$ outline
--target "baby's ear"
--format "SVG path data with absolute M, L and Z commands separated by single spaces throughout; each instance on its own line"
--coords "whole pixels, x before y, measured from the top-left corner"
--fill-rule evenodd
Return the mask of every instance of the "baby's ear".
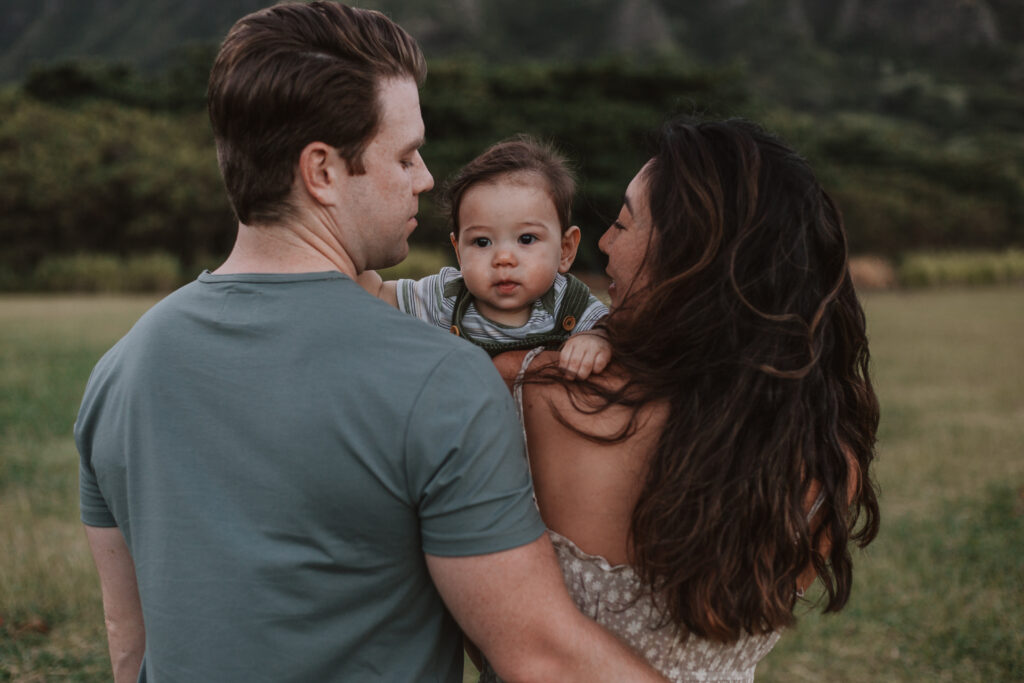
M 458 263 L 461 269 L 461 260 L 459 255 L 458 242 L 454 232 L 451 232 L 449 236 L 452 245 L 455 252 L 456 258 Z
M 563 274 L 568 272 L 574 261 L 581 237 L 581 232 L 578 226 L 572 225 L 563 234 L 561 238 L 561 251 L 559 267 L 559 272 Z

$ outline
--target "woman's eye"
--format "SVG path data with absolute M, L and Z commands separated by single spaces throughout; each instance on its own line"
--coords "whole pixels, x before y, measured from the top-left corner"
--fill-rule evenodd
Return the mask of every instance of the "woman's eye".
M 613 222 L 612 226 L 618 230 L 626 230 L 626 227 L 618 220 L 617 220 Z
M 523 244 L 531 244 L 535 242 L 537 238 L 531 234 L 526 234 L 519 237 L 519 242 Z
M 478 247 L 486 247 L 490 245 L 490 239 L 482 237 L 479 237 L 472 240 L 472 245 Z

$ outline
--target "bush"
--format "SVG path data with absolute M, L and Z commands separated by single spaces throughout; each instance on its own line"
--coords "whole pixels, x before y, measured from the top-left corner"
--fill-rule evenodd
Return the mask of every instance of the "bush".
M 122 277 L 123 291 L 138 292 L 169 292 L 184 283 L 181 267 L 177 259 L 166 253 L 152 253 L 150 254 L 136 255 L 126 258 L 122 263 L 123 272 Z
M 0 91 L 0 200 L 0 244 L 0 263 L 26 278 L 47 257 L 85 253 L 170 253 L 183 263 L 192 264 L 201 254 L 226 254 L 234 237 L 235 225 L 220 179 L 208 125 L 201 114 L 174 116 L 125 108 L 106 102 L 91 102 L 69 109 L 43 104 L 15 93 Z
M 437 273 L 443 266 L 454 266 L 456 262 L 453 252 L 448 250 L 420 247 L 415 247 L 410 250 L 408 257 L 400 264 L 380 271 L 381 277 L 386 280 L 391 280 L 404 278 L 419 279 L 427 275 Z
M 168 292 L 183 283 L 180 265 L 172 255 L 158 253 L 130 256 L 123 259 L 108 254 L 82 253 L 73 255 L 54 256 L 43 259 L 36 268 L 31 279 L 30 288 L 43 291 L 82 292 Z
M 649 133 L 673 112 L 718 118 L 745 114 L 767 125 L 806 156 L 843 211 L 853 252 L 892 255 L 920 249 L 992 250 L 1024 245 L 1024 136 L 1012 128 L 938 128 L 927 122 L 872 113 L 850 100 L 850 110 L 789 109 L 756 102 L 749 96 L 754 83 L 739 66 L 715 69 L 689 67 L 684 60 L 638 63 L 610 59 L 584 63 L 487 64 L 476 60 L 431 61 L 429 85 L 420 93 L 429 142 L 422 152 L 440 188 L 449 175 L 495 141 L 523 131 L 554 142 L 576 166 L 580 181 L 572 215 L 584 233 L 576 265 L 583 270 L 599 270 L 603 261 L 596 251 L 597 239 L 619 209 L 626 184 L 647 158 Z M 80 253 L 170 253 L 189 269 L 224 258 L 234 240 L 235 224 L 218 171 L 210 128 L 201 107 L 189 105 L 210 55 L 198 51 L 187 64 L 158 82 L 117 66 L 58 66 L 39 72 L 21 89 L 0 89 L 0 258 L 0 287 L 28 279 L 43 258 Z M 416 245 L 446 249 L 448 229 L 435 207 L 437 192 L 422 197 L 419 228 L 411 238 Z M 1024 105 L 997 87 L 993 94 L 1008 98 L 997 110 L 1009 116 Z M 145 104 L 150 95 L 164 104 Z
M 923 126 L 872 114 L 840 112 L 814 117 L 777 109 L 768 115 L 768 123 L 810 160 L 821 181 L 842 208 L 853 251 L 893 254 L 917 249 L 999 249 L 1024 243 L 1024 138 L 1006 133 L 944 135 Z
M 904 258 L 898 269 L 899 280 L 905 287 L 922 287 L 955 285 L 966 286 L 1024 283 L 1024 250 L 1011 249 L 1001 253 L 989 252 L 930 252 L 912 253 Z

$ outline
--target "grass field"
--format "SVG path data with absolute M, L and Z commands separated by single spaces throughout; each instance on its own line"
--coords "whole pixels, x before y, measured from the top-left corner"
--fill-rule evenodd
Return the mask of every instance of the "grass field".
M 875 294 L 866 298 L 876 383 L 883 409 L 877 472 L 884 524 L 878 540 L 855 559 L 856 586 L 849 608 L 837 615 L 805 614 L 758 669 L 758 681 L 1024 681 L 1024 315 L 1024 287 L 966 291 L 944 290 Z M 0 681 L 107 681 L 109 674 L 98 586 L 77 518 L 77 457 L 70 433 L 84 384 L 95 361 L 154 300 L 149 298 L 0 297 L 0 558 Z

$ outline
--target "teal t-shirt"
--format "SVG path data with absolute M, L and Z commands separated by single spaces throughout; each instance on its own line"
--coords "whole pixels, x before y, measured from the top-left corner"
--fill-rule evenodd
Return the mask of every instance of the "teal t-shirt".
M 534 505 L 518 422 L 510 396 L 484 351 L 386 306 L 339 273 L 217 276 L 205 273 L 152 308 L 98 363 L 89 381 L 74 431 L 81 458 L 81 515 L 87 525 L 120 527 L 135 563 L 147 634 L 143 681 L 297 681 L 462 681 L 461 637 L 428 575 L 423 553 L 445 556 L 477 555 L 512 548 L 535 540 L 545 530 Z

